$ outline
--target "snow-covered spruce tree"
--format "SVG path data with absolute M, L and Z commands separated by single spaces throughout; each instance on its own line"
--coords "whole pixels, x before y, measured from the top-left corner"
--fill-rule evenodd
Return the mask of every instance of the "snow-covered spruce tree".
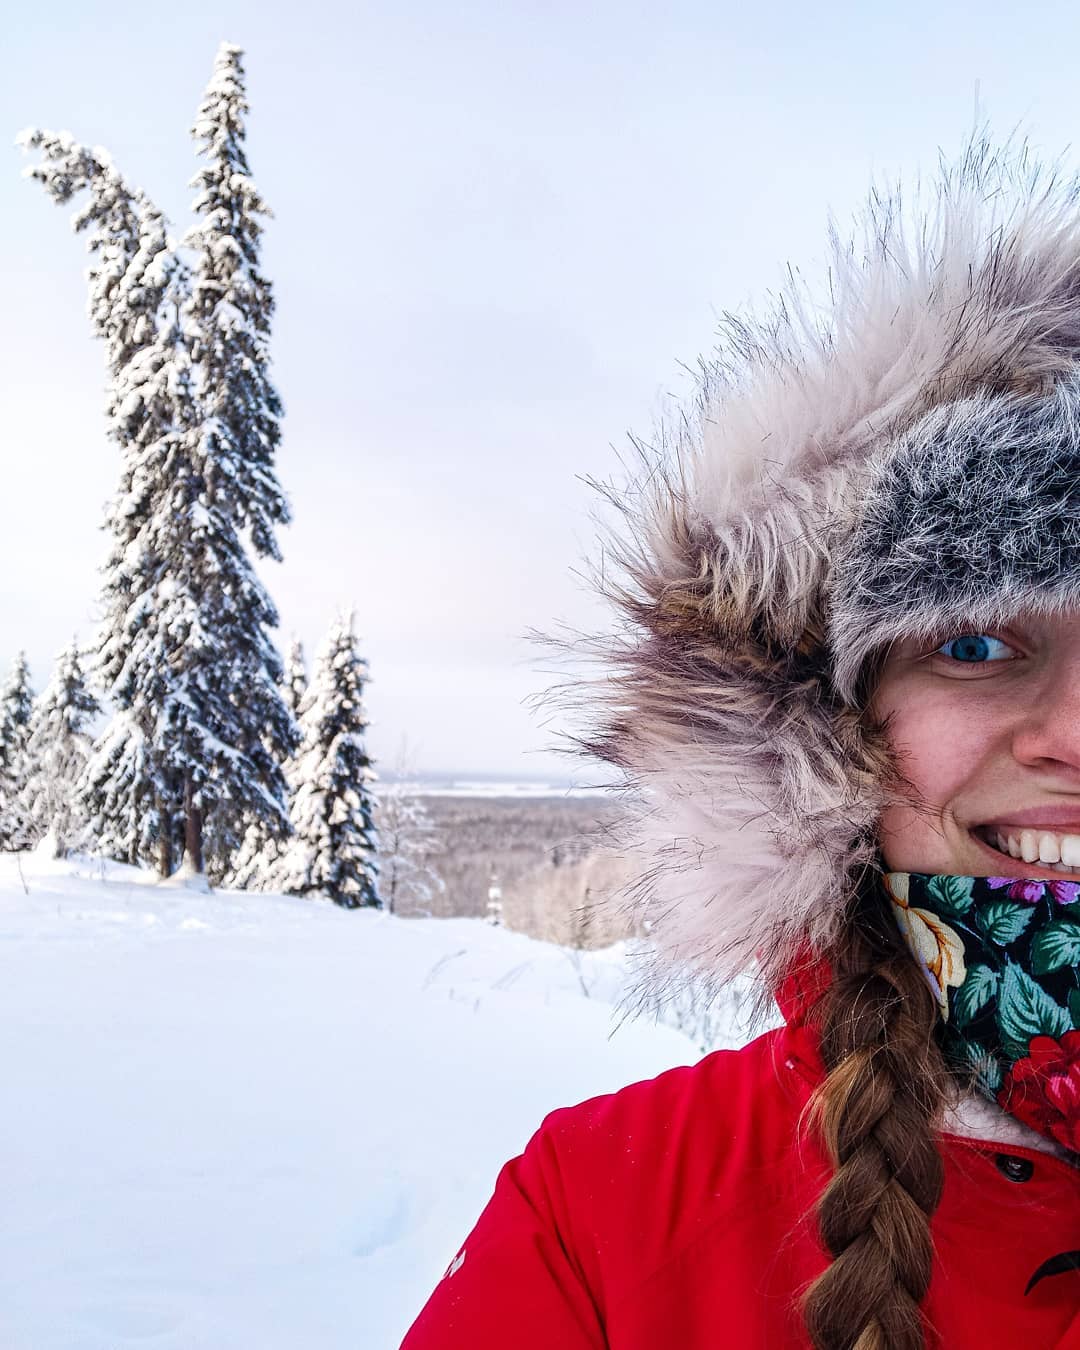
M 160 709 L 148 695 L 145 665 L 138 660 L 145 642 L 147 621 L 161 567 L 148 542 L 163 487 L 160 475 L 177 438 L 189 437 L 197 416 L 185 359 L 177 370 L 178 310 L 184 296 L 186 272 L 173 250 L 161 212 L 144 200 L 138 216 L 139 243 L 129 274 L 118 288 L 113 305 L 113 337 L 106 346 L 113 354 L 107 427 L 121 454 L 120 487 L 106 509 L 105 526 L 111 541 L 103 572 L 100 622 L 94 665 L 95 683 L 107 696 L 113 714 L 86 767 L 79 789 L 96 849 L 121 860 L 171 866 L 182 825 L 180 808 L 162 792 L 162 772 L 156 734 Z M 161 687 L 161 672 L 154 673 L 148 688 Z
M 27 746 L 28 772 L 24 791 L 29 841 L 35 844 L 48 837 L 52 844 L 53 857 L 62 858 L 85 840 L 87 818 L 76 788 L 84 770 L 91 747 L 90 724 L 100 708 L 86 682 L 79 645 L 75 640 L 58 657 L 51 680 L 35 703 Z
M 258 818 L 270 832 L 288 832 L 282 759 L 297 742 L 297 730 L 278 687 L 283 675 L 281 659 L 267 632 L 277 623 L 276 611 L 252 566 L 203 432 L 191 338 L 180 315 L 188 287 L 184 266 L 175 258 L 170 266 L 168 295 L 156 342 L 125 368 L 129 405 L 150 410 L 141 420 L 148 438 L 138 462 L 151 485 L 148 517 L 133 546 L 140 562 L 128 609 L 122 703 L 132 710 L 138 727 L 147 727 L 156 807 L 158 868 L 166 876 L 184 860 L 188 871 L 202 872 L 207 861 L 212 879 L 220 880 L 238 846 L 244 821 Z
M 94 745 L 77 788 L 81 808 L 87 820 L 84 851 L 134 865 L 143 862 L 156 863 L 160 855 L 155 851 L 159 835 L 152 748 L 131 710 L 115 710 L 102 735 Z
M 150 861 L 169 874 L 186 854 L 188 868 L 200 872 L 206 859 L 215 880 L 224 876 L 249 821 L 270 834 L 288 831 L 282 764 L 297 744 L 297 728 L 280 693 L 281 660 L 266 631 L 278 623 L 275 609 L 253 570 L 241 536 L 246 532 L 259 555 L 280 557 L 272 529 L 289 515 L 272 467 L 282 407 L 266 375 L 271 294 L 257 267 L 258 225 L 253 216 L 265 209 L 245 173 L 242 113 L 246 111 L 237 49 L 224 47 L 195 129 L 209 162 L 197 178 L 199 222 L 184 243 L 196 253 L 190 272 L 165 237 L 163 220 L 141 197 L 129 192 L 140 238 L 128 252 L 126 276 L 139 274 L 142 286 L 113 285 L 98 328 L 114 355 L 110 423 L 128 451 L 109 525 L 115 538 L 107 573 L 99 675 L 118 714 L 88 766 L 85 784 L 93 825 L 118 855 Z M 55 164 L 52 179 L 38 172 L 57 200 L 97 180 L 72 172 L 69 190 Z M 26 141 L 56 158 L 76 148 L 32 132 Z M 127 327 L 123 317 L 138 301 L 147 321 Z
M 374 821 L 375 802 L 371 786 L 376 778 L 365 746 L 366 718 L 362 696 L 368 676 L 366 662 L 360 657 L 351 613 L 334 623 L 318 656 L 314 675 L 303 705 L 301 723 L 304 739 L 296 762 L 291 814 L 294 830 L 282 866 L 283 890 L 302 896 L 323 895 L 348 908 L 381 907 L 378 886 L 377 836 Z
M 274 305 L 271 285 L 260 269 L 261 216 L 271 216 L 251 177 L 245 150 L 245 116 L 248 111 L 241 48 L 223 42 L 192 131 L 206 162 L 189 184 L 199 190 L 192 209 L 199 218 L 184 238 L 184 246 L 194 251 L 193 284 L 184 315 L 201 376 L 203 458 L 217 475 L 211 486 L 238 529 L 246 529 L 258 556 L 280 558 L 274 527 L 289 522 L 289 507 L 275 475 L 274 456 L 280 441 L 281 400 L 270 379 L 268 345 Z
M 24 847 L 29 843 L 24 807 L 26 778 L 28 768 L 27 745 L 29 737 L 34 697 L 25 652 L 18 652 L 8 678 L 0 690 L 0 850 L 7 851 Z
M 192 131 L 206 162 L 190 183 L 199 190 L 192 207 L 198 219 L 183 241 L 194 254 L 190 292 L 183 308 L 183 324 L 198 377 L 200 420 L 193 453 L 201 476 L 209 524 L 226 544 L 246 533 L 257 556 L 281 559 L 274 528 L 290 520 L 287 500 L 277 480 L 273 459 L 280 440 L 281 401 L 269 377 L 268 341 L 274 305 L 270 283 L 259 268 L 260 217 L 270 214 L 251 179 L 245 151 L 245 116 L 248 110 L 240 48 L 226 42 L 221 47 Z M 252 830 L 271 838 L 289 831 L 282 767 L 298 745 L 297 725 L 281 695 L 282 659 L 265 631 L 278 625 L 277 614 L 242 551 L 222 548 L 220 563 L 236 580 L 217 588 L 223 609 L 207 616 L 220 643 L 220 657 L 205 690 L 221 711 L 231 704 L 216 770 L 189 796 L 188 833 L 204 821 L 206 850 L 216 876 L 227 877 L 242 840 Z
M 20 135 L 25 150 L 41 150 L 42 160 L 24 172 L 40 183 L 57 204 L 65 204 L 84 191 L 88 195 L 71 222 L 76 232 L 86 232 L 90 256 L 88 309 L 93 331 L 105 342 L 107 430 L 120 452 L 120 484 L 104 520 L 111 541 L 103 573 L 100 622 L 92 664 L 94 683 L 110 701 L 112 716 L 88 763 L 79 790 L 94 850 L 130 863 L 156 859 L 160 833 L 152 738 L 154 718 L 144 714 L 141 725 L 132 703 L 132 673 L 127 664 L 131 633 L 140 621 L 132 602 L 144 591 L 139 575 L 144 557 L 138 542 L 149 520 L 154 486 L 152 467 L 142 462 L 146 445 L 152 445 L 172 416 L 161 402 L 137 396 L 145 379 L 147 351 L 159 345 L 159 317 L 173 277 L 174 249 L 164 217 L 144 193 L 128 185 L 102 149 L 82 146 L 65 133 L 34 130 Z

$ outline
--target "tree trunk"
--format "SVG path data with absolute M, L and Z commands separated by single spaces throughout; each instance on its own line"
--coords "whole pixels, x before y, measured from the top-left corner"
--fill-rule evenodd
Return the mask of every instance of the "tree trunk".
M 194 804 L 194 789 L 189 776 L 185 780 L 184 797 L 185 819 L 185 852 L 189 867 L 194 872 L 201 874 L 204 870 L 202 843 L 202 831 L 203 825 L 201 809 Z
M 158 801 L 159 836 L 158 847 L 158 868 L 161 878 L 168 878 L 172 872 L 171 830 L 168 828 L 169 816 L 160 795 Z

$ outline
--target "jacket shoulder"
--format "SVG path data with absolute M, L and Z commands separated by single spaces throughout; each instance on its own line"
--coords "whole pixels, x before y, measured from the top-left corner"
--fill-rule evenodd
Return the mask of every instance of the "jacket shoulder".
M 656 1148 L 676 1144 L 684 1148 L 696 1128 L 707 1129 L 715 1141 L 717 1129 L 736 1125 L 741 1098 L 755 1096 L 773 1073 L 782 1029 L 764 1034 L 740 1049 L 713 1051 L 695 1064 L 675 1067 L 649 1079 L 638 1081 L 616 1091 L 554 1110 L 545 1117 L 537 1133 L 571 1155 L 592 1150 L 613 1162 L 619 1157 L 629 1166 L 647 1145 L 654 1156 Z M 622 1141 L 627 1147 L 619 1154 L 612 1153 L 609 1146 Z
M 491 1199 L 406 1338 L 406 1350 L 446 1350 L 504 1345 L 508 1325 L 524 1350 L 558 1345 L 570 1350 L 598 1350 L 617 1341 L 606 1333 L 626 1319 L 641 1328 L 641 1292 L 689 1258 L 699 1236 L 707 1243 L 717 1236 L 727 1251 L 749 1217 L 762 1215 L 762 1178 L 768 1176 L 771 1201 L 798 1175 L 790 1154 L 799 1105 L 783 1078 L 792 1065 L 784 1030 L 767 1033 L 739 1051 L 718 1051 L 700 1062 L 548 1114 L 523 1152 L 502 1168 Z M 667 1344 L 668 1324 L 660 1337 L 647 1330 L 622 1344 Z M 787 1210 L 779 1227 L 767 1225 L 769 1240 L 790 1226 Z M 664 1308 L 683 1297 L 673 1285 Z M 666 1317 L 652 1299 L 647 1307 Z
M 695 1065 L 675 1068 L 612 1093 L 552 1112 L 544 1120 L 528 1148 L 543 1170 L 546 1188 L 565 1227 L 564 1238 L 575 1251 L 589 1285 L 617 1299 L 617 1284 L 633 1271 L 638 1278 L 661 1265 L 714 1221 L 746 1204 L 751 1178 L 789 1156 L 798 1108 L 779 1080 L 783 1070 L 783 1028 L 765 1034 L 741 1049 L 713 1052 Z

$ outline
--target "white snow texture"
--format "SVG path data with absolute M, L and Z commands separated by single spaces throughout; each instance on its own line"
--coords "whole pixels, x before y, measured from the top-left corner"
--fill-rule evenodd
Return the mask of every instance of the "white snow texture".
M 55 862 L 44 846 L 35 853 L 0 857 L 0 1064 L 5 1092 L 0 1130 L 0 1343 L 7 1350 L 239 1350 L 393 1350 L 488 1198 L 500 1165 L 520 1150 L 547 1111 L 699 1058 L 696 1045 L 671 1027 L 624 1021 L 612 1009 L 627 976 L 625 950 L 575 954 L 475 920 L 411 920 L 299 898 L 223 891 L 203 895 L 176 878 L 158 885 L 149 872 L 83 858 Z

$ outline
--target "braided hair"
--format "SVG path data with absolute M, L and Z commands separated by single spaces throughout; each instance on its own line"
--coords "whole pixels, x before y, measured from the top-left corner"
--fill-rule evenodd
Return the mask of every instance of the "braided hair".
M 943 1192 L 943 1163 L 934 1137 L 954 1082 L 934 1036 L 939 1007 L 890 915 L 880 882 L 860 888 L 852 915 L 832 956 L 833 980 L 818 1006 L 822 1055 L 827 1073 L 809 1109 L 835 1170 L 816 1207 L 819 1231 L 832 1263 L 802 1296 L 802 1314 L 815 1350 L 923 1350 L 925 1339 L 920 1305 L 930 1282 L 933 1254 L 929 1223 Z

